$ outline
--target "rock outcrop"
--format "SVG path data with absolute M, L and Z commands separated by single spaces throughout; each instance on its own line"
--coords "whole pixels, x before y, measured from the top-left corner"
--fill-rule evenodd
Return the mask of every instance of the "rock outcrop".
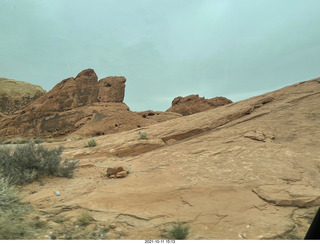
M 160 111 L 146 110 L 148 111 L 137 112 L 140 116 L 148 120 L 154 121 L 157 122 L 163 122 L 172 119 L 178 118 L 182 116 L 181 114 L 172 112 L 164 112 Z
M 7 117 L 1 116 L 0 125 L 0 136 L 9 138 L 12 137 L 25 137 L 34 138 L 39 137 L 43 138 L 52 137 L 61 137 L 70 136 L 74 137 L 96 135 L 104 135 L 142 127 L 156 123 L 158 121 L 145 118 L 137 113 L 130 111 L 129 107 L 123 102 L 125 91 L 125 86 L 126 78 L 122 76 L 118 76 L 107 77 L 99 80 L 93 69 L 82 70 L 76 77 L 64 79 L 51 90 L 13 115 Z M 170 119 L 177 116 L 163 116 L 162 120 Z
M 162 239 L 163 230 L 168 230 L 173 222 L 180 221 L 190 225 L 189 239 L 303 239 L 320 204 L 319 192 L 320 180 L 320 105 L 320 78 L 292 85 L 279 90 L 199 113 L 115 134 L 97 137 L 97 146 L 92 148 L 83 148 L 83 140 L 58 143 L 52 145 L 63 145 L 65 149 L 63 157 L 80 159 L 80 167 L 72 179 L 45 179 L 44 186 L 36 183 L 23 187 L 24 201 L 30 201 L 35 209 L 39 209 L 48 222 L 52 221 L 52 214 L 76 218 L 80 208 L 90 211 L 97 223 L 101 223 L 107 226 L 112 223 L 125 229 L 124 239 Z M 104 169 L 124 166 L 130 169 L 130 175 L 120 180 L 107 180 L 99 176 Z M 61 189 L 61 195 L 59 199 L 52 193 L 52 189 Z M 139 140 L 139 132 L 148 136 L 146 140 Z M 110 230 L 110 240 L 114 232 Z
M 182 97 L 176 97 L 172 102 L 172 106 L 165 112 L 173 112 L 178 113 L 184 116 L 193 114 L 204 111 L 210 109 L 219 107 L 227 104 L 232 103 L 232 101 L 224 97 L 217 97 L 209 99 L 205 99 L 204 97 L 199 97 L 199 95 L 188 95 L 190 96 Z
M 120 167 L 109 167 L 108 166 L 107 171 L 105 176 L 112 179 L 113 178 L 122 178 L 126 177 L 129 173 L 129 169 L 128 168 L 123 166 L 118 166 Z
M 44 90 L 39 86 L 28 83 L 21 81 L 17 81 L 12 79 L 2 78 L 0 76 L 0 112 L 6 115 L 10 115 L 24 107 L 44 94 L 45 94 L 45 90 Z

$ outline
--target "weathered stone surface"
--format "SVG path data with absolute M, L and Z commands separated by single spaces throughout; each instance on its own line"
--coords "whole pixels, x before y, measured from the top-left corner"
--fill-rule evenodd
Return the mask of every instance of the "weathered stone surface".
M 123 166 L 118 166 L 120 167 L 108 167 L 106 172 L 106 176 L 110 178 L 123 178 L 127 176 L 129 172 L 129 169 L 128 168 Z
M 80 164 L 92 163 L 93 167 L 82 167 L 75 172 L 74 179 L 46 179 L 43 187 L 37 183 L 25 186 L 21 189 L 24 194 L 24 201 L 30 201 L 35 209 L 41 209 L 42 213 L 70 209 L 67 214 L 75 217 L 79 212 L 75 207 L 89 209 L 97 222 L 113 223 L 118 227 L 126 226 L 126 235 L 123 239 L 162 239 L 163 229 L 169 229 L 172 223 L 177 221 L 186 222 L 190 227 L 189 239 L 303 239 L 316 210 L 319 205 L 320 165 L 319 161 L 320 135 L 320 78 L 311 81 L 300 83 L 266 94 L 203 112 L 171 120 L 130 131 L 97 137 L 97 146 L 93 148 L 83 148 L 84 140 L 50 144 L 46 146 L 64 145 L 64 157 L 80 159 Z M 102 169 L 126 164 L 130 169 L 130 176 L 122 180 L 106 180 L 99 177 Z M 272 132 L 275 138 L 266 144 L 243 136 L 250 131 Z M 64 194 L 58 199 L 52 195 L 52 189 L 61 189 Z M 138 140 L 140 131 L 145 132 L 150 140 Z M 113 152 L 131 152 L 117 156 Z M 35 194 L 28 194 L 32 189 Z M 47 219 L 53 218 L 49 213 Z M 157 148 L 150 145 L 157 144 Z
M 35 100 L 44 94 L 46 92 L 39 86 L 24 82 L 11 79 L 1 78 L 0 76 L 0 112 L 6 115 L 10 115 L 24 107 L 31 102 Z M 4 116 L 0 116 L 0 118 L 2 117 Z
M 173 112 L 178 113 L 184 116 L 193 114 L 221 106 L 231 103 L 232 103 L 232 101 L 226 98 L 222 97 L 217 97 L 210 99 L 206 99 L 203 97 L 199 97 L 199 95 L 188 95 L 190 96 L 182 97 L 176 97 L 172 102 L 172 107 L 171 107 L 166 111 L 169 112 Z
M 252 130 L 244 134 L 244 137 L 249 138 L 253 140 L 262 141 L 264 142 L 276 139 L 272 132 L 264 132 L 257 130 Z
M 99 81 L 99 86 L 98 101 L 103 102 L 123 102 L 125 93 L 125 86 L 126 78 L 122 76 L 118 77 L 119 76 L 110 76 L 112 77 L 107 77 L 100 80 Z
M 320 206 L 320 190 L 312 187 L 308 187 L 303 185 L 262 185 L 264 186 L 259 186 L 252 191 L 258 195 L 258 196 L 269 203 L 276 204 L 274 205 L 281 206 L 301 207 L 303 208 L 315 206 Z
M 182 116 L 181 114 L 172 112 L 164 112 L 160 111 L 146 110 L 148 111 L 137 112 L 140 116 L 146 119 L 157 122 L 163 122 L 172 119 L 178 118 Z
M 116 174 L 116 178 L 123 178 L 127 176 L 129 174 L 125 171 L 121 171 Z

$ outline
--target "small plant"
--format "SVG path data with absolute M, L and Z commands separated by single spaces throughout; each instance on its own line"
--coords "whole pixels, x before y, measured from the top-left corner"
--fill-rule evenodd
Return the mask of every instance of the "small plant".
M 10 148 L 0 148 L 0 177 L 6 178 L 10 183 L 22 185 L 27 184 L 47 176 L 72 177 L 74 169 L 78 166 L 78 161 L 65 159 L 64 161 L 60 155 L 62 154 L 63 148 L 61 147 L 49 150 L 41 145 L 36 145 L 32 142 L 29 142 L 28 144 L 17 146 L 13 153 Z
M 52 221 L 56 223 L 62 223 L 66 221 L 65 217 L 63 216 L 57 216 L 53 218 Z
M 140 134 L 139 140 L 148 140 L 146 132 L 143 132 L 139 131 L 139 136 Z
M 86 226 L 92 223 L 93 219 L 89 212 L 87 211 L 82 211 L 78 217 L 77 219 L 79 224 L 79 225 L 84 226 Z
M 32 231 L 27 222 L 24 218 L 25 215 L 31 212 L 32 210 L 28 204 L 21 203 L 18 193 L 15 189 L 9 182 L 8 179 L 0 178 L 0 240 L 19 239 L 28 239 Z
M 40 144 L 44 142 L 45 140 L 40 138 L 37 138 L 32 140 L 35 144 Z
M 93 139 L 91 139 L 88 141 L 87 142 L 85 145 L 85 147 L 95 147 L 97 144 L 95 140 Z
M 171 230 L 169 232 L 169 237 L 170 239 L 179 240 L 185 240 L 187 237 L 188 236 L 190 227 L 183 224 L 184 223 L 179 222 L 179 223 L 173 225 Z
M 24 144 L 29 142 L 29 139 L 25 138 L 17 137 L 18 138 L 14 138 L 11 140 L 11 144 Z

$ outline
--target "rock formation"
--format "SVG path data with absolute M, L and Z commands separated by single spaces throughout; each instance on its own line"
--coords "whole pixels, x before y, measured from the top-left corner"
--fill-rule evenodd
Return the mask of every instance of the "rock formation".
M 32 203 L 34 209 L 41 211 L 41 215 L 51 226 L 53 215 L 66 216 L 76 219 L 80 209 L 89 210 L 96 222 L 108 227 L 111 223 L 125 231 L 124 239 L 161 239 L 174 222 L 180 221 L 188 224 L 190 228 L 188 239 L 210 240 L 215 239 L 303 239 L 320 203 L 320 139 L 320 78 L 292 85 L 279 90 L 189 116 L 185 116 L 125 132 L 97 137 L 97 146 L 92 148 L 83 148 L 84 140 L 57 143 L 52 146 L 63 145 L 65 149 L 63 157 L 80 159 L 80 167 L 72 179 L 45 179 L 43 186 L 37 183 L 23 187 L 24 201 Z M 118 180 L 109 180 L 100 177 L 101 172 L 120 165 L 129 168 L 130 172 L 129 176 Z M 109 230 L 108 237 L 112 239 L 117 237 L 117 230 Z M 52 193 L 52 189 L 59 189 L 62 193 L 59 199 Z M 139 130 L 147 135 L 148 140 L 139 140 Z
M 172 106 L 165 112 L 173 112 L 178 113 L 184 116 L 189 115 L 200 112 L 210 109 L 225 105 L 231 103 L 232 103 L 232 101 L 224 97 L 217 97 L 210 99 L 206 99 L 203 97 L 199 97 L 199 95 L 188 95 L 190 96 L 182 97 L 176 97 L 172 102 Z
M 46 92 L 39 86 L 20 81 L 13 80 L 0 77 L 0 113 L 7 114 L 5 115 L 10 115 L 19 110 L 31 102 L 35 100 L 44 94 Z M 1 119 L 1 114 L 0 117 Z
M 123 102 L 125 91 L 125 86 L 126 78 L 122 76 L 118 77 L 107 77 L 99 80 L 93 69 L 87 69 L 79 73 L 75 78 L 71 77 L 63 80 L 59 83 L 51 90 L 13 115 L 7 117 L 1 116 L 0 125 L 0 136 L 9 138 L 12 137 L 25 137 L 34 138 L 39 137 L 43 138 L 50 137 L 80 136 L 101 135 L 119 132 L 157 123 L 157 121 L 144 118 L 137 113 L 130 111 L 129 107 Z M 167 120 L 176 117 L 171 115 L 166 117 Z
M 176 118 L 181 117 L 181 114 L 172 112 L 164 112 L 160 111 L 146 110 L 148 111 L 137 112 L 140 116 L 148 120 L 154 121 L 157 122 L 164 122 L 164 121 Z

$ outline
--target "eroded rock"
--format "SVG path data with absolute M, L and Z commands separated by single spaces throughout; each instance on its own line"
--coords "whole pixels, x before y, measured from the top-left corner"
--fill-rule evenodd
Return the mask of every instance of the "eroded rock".
M 264 132 L 259 130 L 252 130 L 244 134 L 244 138 L 245 137 L 253 140 L 260 141 L 264 142 L 274 140 L 275 138 L 274 134 L 273 133 L 268 131 Z
M 173 112 L 178 113 L 184 116 L 193 114 L 204 111 L 209 109 L 214 108 L 225 105 L 231 103 L 232 103 L 232 101 L 224 97 L 217 97 L 210 99 L 206 99 L 203 97 L 199 97 L 199 95 L 188 95 L 190 96 L 182 97 L 176 97 L 172 102 L 172 106 L 165 112 Z
M 302 185 L 263 185 L 265 186 L 260 186 L 253 189 L 253 192 L 257 194 L 259 197 L 268 202 L 274 204 L 278 206 L 285 206 L 298 207 L 302 208 L 307 207 L 318 206 L 320 203 L 320 190 L 315 188 L 309 187 Z
M 127 167 L 123 166 L 118 166 L 120 167 L 109 167 L 107 168 L 106 175 L 105 176 L 109 178 L 123 178 L 127 176 L 129 172 L 129 169 Z

